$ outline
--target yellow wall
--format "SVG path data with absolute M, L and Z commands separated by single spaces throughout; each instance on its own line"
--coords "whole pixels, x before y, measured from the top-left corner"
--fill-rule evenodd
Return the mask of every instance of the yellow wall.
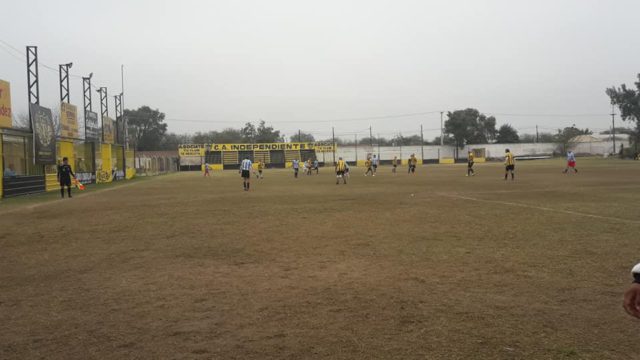
M 476 157 L 474 160 L 475 163 L 484 163 L 486 162 L 486 158 L 482 157 Z
M 366 160 L 357 160 L 356 165 L 358 167 L 364 167 L 365 165 Z
M 75 172 L 75 160 L 74 143 L 70 141 L 58 141 L 57 146 L 58 147 L 57 151 L 57 155 L 58 163 L 61 164 L 64 157 L 68 157 L 68 162 L 74 172 Z
M 442 164 L 453 164 L 455 163 L 454 158 L 441 158 L 440 160 L 439 158 L 439 163 Z
M 45 190 L 48 191 L 58 190 L 60 187 L 57 177 L 57 174 L 46 174 L 45 177 Z
M 111 173 L 113 167 L 112 162 L 112 148 L 111 144 L 100 144 L 101 148 L 101 152 L 102 166 L 101 168 L 96 170 L 96 182 L 100 183 L 101 182 L 112 182 Z

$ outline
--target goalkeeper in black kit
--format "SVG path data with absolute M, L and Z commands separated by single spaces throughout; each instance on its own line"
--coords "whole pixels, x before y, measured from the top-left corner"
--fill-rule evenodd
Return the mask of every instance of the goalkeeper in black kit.
M 58 171 L 57 177 L 61 187 L 60 191 L 61 193 L 61 197 L 64 198 L 64 190 L 65 186 L 67 187 L 68 197 L 70 198 L 72 197 L 71 192 L 71 186 L 72 182 L 71 180 L 72 176 L 75 180 L 75 175 L 72 170 L 70 165 L 68 163 L 68 158 L 64 156 L 62 165 L 59 166 Z

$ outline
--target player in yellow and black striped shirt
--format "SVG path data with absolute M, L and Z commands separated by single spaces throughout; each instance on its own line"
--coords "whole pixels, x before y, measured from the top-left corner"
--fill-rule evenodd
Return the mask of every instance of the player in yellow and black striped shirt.
M 367 159 L 365 162 L 365 168 L 367 169 L 364 175 L 367 176 L 370 172 L 372 176 L 375 176 L 373 170 L 372 166 L 372 162 L 371 158 L 367 158 Z
M 468 154 L 468 164 L 467 175 L 465 176 L 474 176 L 475 174 L 474 169 L 473 171 L 474 161 L 474 155 L 472 151 L 469 151 Z
M 507 149 L 505 151 L 505 173 L 504 180 L 508 180 L 508 174 L 511 173 L 511 177 L 512 181 L 514 180 L 515 160 L 514 155 L 509 151 L 511 150 Z
M 257 170 L 256 177 L 260 179 L 263 179 L 263 174 L 264 164 L 262 160 L 258 160 L 258 161 L 256 164 Z
M 339 183 L 339 180 L 342 179 L 344 183 L 345 184 L 346 184 L 346 180 L 345 173 L 346 172 L 348 167 L 346 163 L 341 156 L 338 160 L 335 165 L 336 175 L 336 185 L 340 184 Z

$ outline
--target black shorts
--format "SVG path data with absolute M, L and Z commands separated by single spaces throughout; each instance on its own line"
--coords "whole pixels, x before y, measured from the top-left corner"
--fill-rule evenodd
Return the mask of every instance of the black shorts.
M 393 167 L 396 168 L 397 166 L 397 164 L 393 164 Z
M 69 178 L 67 179 L 60 179 L 60 186 L 62 187 L 66 186 L 70 187 L 71 185 L 71 179 Z
M 474 162 L 473 161 L 469 161 L 468 164 L 468 168 L 472 168 L 474 164 Z
M 410 165 L 409 168 L 411 172 L 415 172 L 416 165 Z
M 378 166 L 377 165 L 373 165 L 373 168 L 376 169 L 377 169 Z
M 242 170 L 241 175 L 242 178 L 250 178 L 250 171 L 248 170 Z
M 336 171 L 336 175 L 339 176 L 343 176 L 345 172 L 346 171 Z
M 515 167 L 515 165 L 506 165 L 506 171 L 514 171 Z

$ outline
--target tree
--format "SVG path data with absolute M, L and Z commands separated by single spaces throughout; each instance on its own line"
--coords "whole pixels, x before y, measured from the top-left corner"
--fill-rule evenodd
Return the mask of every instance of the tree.
M 280 135 L 280 131 L 275 129 L 271 126 L 266 126 L 265 121 L 261 120 L 257 129 L 256 138 L 256 142 L 261 143 L 270 143 L 283 142 L 284 138 Z
M 621 117 L 625 121 L 635 122 L 635 134 L 633 135 L 635 147 L 636 154 L 638 151 L 638 144 L 640 141 L 640 74 L 637 75 L 638 80 L 635 84 L 636 89 L 629 88 L 624 84 L 617 88 L 616 87 L 606 88 L 606 94 L 611 98 L 611 103 L 619 108 Z
M 128 120 L 128 124 L 129 136 L 133 138 L 136 150 L 159 150 L 163 138 L 167 130 L 167 125 L 164 121 L 166 115 L 157 109 L 152 109 L 148 106 L 143 106 L 135 110 L 126 109 L 123 114 Z
M 292 136 L 290 138 L 291 143 L 292 142 L 314 142 L 315 140 L 314 136 L 311 134 L 300 131 L 296 133 Z
M 575 124 L 570 127 L 566 127 L 563 129 L 558 129 L 558 132 L 555 137 L 556 142 L 558 142 L 565 146 L 570 143 L 571 139 L 575 138 L 576 136 L 583 135 L 590 135 L 593 133 L 587 128 L 583 129 L 575 128 Z
M 456 148 L 462 148 L 465 144 L 474 143 L 476 144 L 487 143 L 495 137 L 495 117 L 487 117 L 475 109 L 468 108 L 464 110 L 457 110 L 453 112 L 447 112 L 448 119 L 445 123 L 445 132 L 453 137 Z
M 446 145 L 455 145 L 455 140 L 448 134 L 444 134 L 443 139 L 443 144 Z M 441 143 L 440 136 L 436 136 L 433 141 L 432 143 L 435 145 L 440 145 Z
M 509 124 L 503 124 L 499 129 L 497 133 L 497 143 L 516 143 L 520 141 L 517 131 Z
M 175 151 L 178 147 L 181 144 L 196 143 L 191 135 L 187 134 L 183 134 L 167 133 L 162 139 L 161 143 L 159 147 L 159 150 L 171 151 Z
M 219 132 L 211 132 L 213 133 L 212 137 L 213 143 L 239 143 L 243 142 L 243 136 L 241 130 L 230 128 L 226 128 Z
M 405 146 L 418 145 L 422 145 L 422 140 L 420 136 L 421 135 L 416 135 L 406 136 L 398 135 L 391 139 L 390 141 L 393 147 L 394 146 Z
M 256 142 L 256 139 L 257 131 L 255 127 L 252 123 L 248 122 L 247 122 L 244 127 L 240 130 L 240 132 L 242 136 L 242 141 L 245 142 L 252 143 Z

